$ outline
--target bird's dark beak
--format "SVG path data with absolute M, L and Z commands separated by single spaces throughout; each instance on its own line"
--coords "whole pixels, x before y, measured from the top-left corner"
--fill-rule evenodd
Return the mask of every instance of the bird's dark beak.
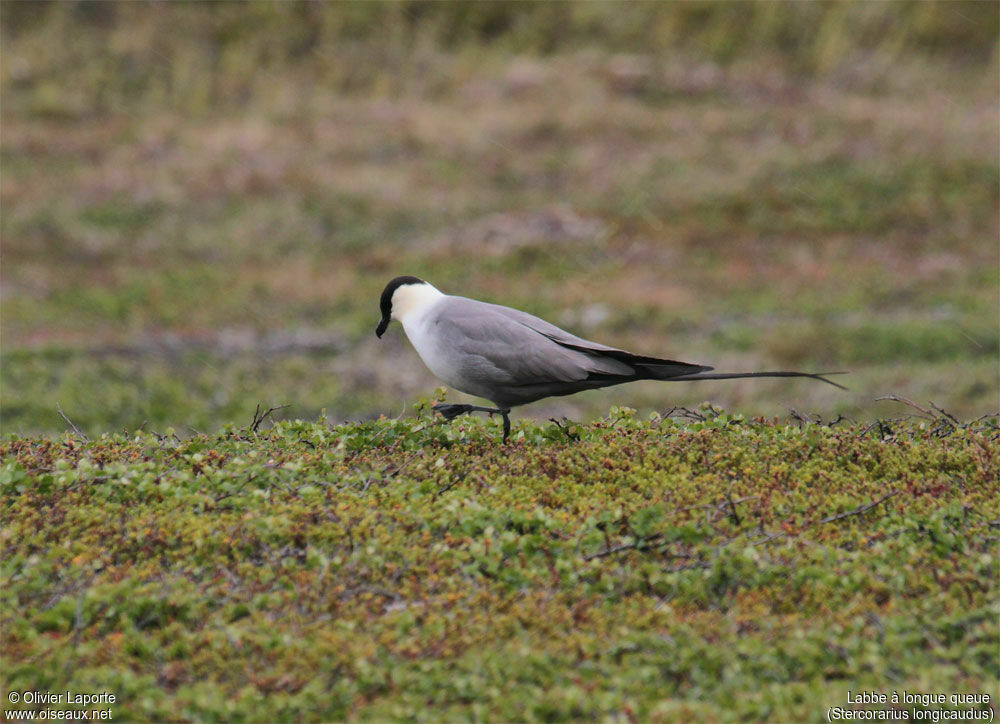
M 383 335 L 387 328 L 390 322 L 390 317 L 383 317 L 376 328 L 375 332 L 377 337 L 379 338 Z

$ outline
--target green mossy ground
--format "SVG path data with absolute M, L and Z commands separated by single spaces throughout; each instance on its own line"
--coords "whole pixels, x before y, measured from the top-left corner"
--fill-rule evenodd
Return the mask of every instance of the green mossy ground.
M 498 444 L 499 422 L 465 419 L 442 424 L 421 407 L 415 417 L 342 425 L 291 420 L 181 439 L 170 431 L 6 440 L 1 446 L 4 691 L 8 690 L 109 691 L 115 694 L 114 720 L 197 721 L 818 721 L 857 691 L 998 694 L 997 564 L 1000 452 L 996 417 L 959 425 L 946 418 L 857 425 L 750 420 L 702 409 L 702 419 L 637 418 L 626 408 L 589 425 L 517 423 L 509 446 Z

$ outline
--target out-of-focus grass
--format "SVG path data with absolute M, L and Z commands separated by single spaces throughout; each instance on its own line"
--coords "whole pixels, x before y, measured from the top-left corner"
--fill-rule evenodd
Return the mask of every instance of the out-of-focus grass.
M 970 417 L 997 409 L 997 7 L 991 3 L 533 4 L 514 12 L 508 4 L 149 5 L 142 4 L 4 4 L 0 200 L 2 204 L 2 431 L 61 430 L 56 403 L 90 431 L 139 426 L 208 429 L 247 415 L 259 401 L 293 402 L 292 415 L 310 417 L 324 407 L 333 420 L 391 412 L 436 384 L 395 330 L 379 344 L 372 335 L 381 286 L 396 273 L 417 273 L 447 291 L 513 304 L 610 343 L 732 370 L 795 365 L 850 370 L 847 395 L 808 383 L 743 382 L 629 386 L 536 405 L 525 414 L 601 415 L 614 400 L 645 409 L 712 400 L 754 414 L 783 414 L 787 407 L 871 417 L 874 397 L 893 391 Z

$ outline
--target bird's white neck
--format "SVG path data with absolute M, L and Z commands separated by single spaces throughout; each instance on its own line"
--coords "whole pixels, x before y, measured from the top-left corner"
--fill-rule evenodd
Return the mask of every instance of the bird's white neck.
M 445 295 L 427 282 L 420 284 L 409 284 L 401 286 L 393 293 L 391 318 L 405 324 L 408 318 L 419 316 L 431 306 Z

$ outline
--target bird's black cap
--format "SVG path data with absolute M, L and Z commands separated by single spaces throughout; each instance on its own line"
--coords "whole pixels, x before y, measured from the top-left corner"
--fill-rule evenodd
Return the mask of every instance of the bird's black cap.
M 384 289 L 380 299 L 380 303 L 381 319 L 376 329 L 376 336 L 380 338 L 385 331 L 391 321 L 392 303 L 392 297 L 396 290 L 401 286 L 412 284 L 421 284 L 425 283 L 423 280 L 414 276 L 400 276 L 391 280 Z

